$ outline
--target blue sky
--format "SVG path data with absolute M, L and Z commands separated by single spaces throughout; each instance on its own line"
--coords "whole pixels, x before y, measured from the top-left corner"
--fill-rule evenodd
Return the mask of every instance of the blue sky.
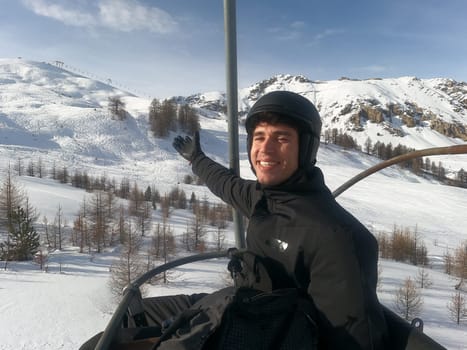
M 416 76 L 420 78 L 445 77 L 467 82 L 467 1 L 461 0 L 287 0 L 240 0 L 236 2 L 237 12 L 238 84 L 241 88 L 278 74 L 301 74 L 313 80 L 333 80 L 344 76 L 354 78 Z M 163 1 L 123 0 L 0 0 L 0 58 L 21 58 L 39 61 L 62 61 L 68 67 L 96 77 L 102 80 L 111 79 L 115 84 L 140 94 L 159 98 L 225 89 L 224 0 L 167 0 Z

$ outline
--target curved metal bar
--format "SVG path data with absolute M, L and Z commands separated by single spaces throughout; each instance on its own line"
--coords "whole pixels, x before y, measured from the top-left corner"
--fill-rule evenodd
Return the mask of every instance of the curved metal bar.
M 203 253 L 185 257 L 174 260 L 159 266 L 149 271 L 142 275 L 124 289 L 122 301 L 121 301 L 104 331 L 97 344 L 94 350 L 106 350 L 110 349 L 110 345 L 118 330 L 121 326 L 122 320 L 126 313 L 132 299 L 140 294 L 139 288 L 144 282 L 157 275 L 173 268 L 186 264 L 199 261 L 225 257 L 229 256 L 229 250 L 225 250 L 227 251 Z
M 333 191 L 333 195 L 335 198 L 356 183 L 370 175 L 378 171 L 395 164 L 421 157 L 428 156 L 438 155 L 455 154 L 467 154 L 467 144 L 461 144 L 452 146 L 431 148 L 410 152 L 390 159 L 382 162 L 358 174 Z

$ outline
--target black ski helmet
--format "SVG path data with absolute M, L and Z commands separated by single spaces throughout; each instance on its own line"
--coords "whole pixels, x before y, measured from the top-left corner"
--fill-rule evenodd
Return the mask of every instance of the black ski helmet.
M 248 155 L 251 164 L 250 153 L 252 142 L 252 134 L 256 125 L 258 114 L 265 112 L 270 112 L 283 118 L 285 124 L 289 118 L 292 125 L 299 126 L 298 130 L 299 136 L 299 168 L 307 168 L 309 164 L 315 164 L 317 151 L 319 146 L 322 122 L 319 113 L 311 101 L 299 94 L 288 91 L 274 91 L 264 95 L 257 100 L 248 113 L 245 121 L 245 125 L 247 133 L 247 147 Z

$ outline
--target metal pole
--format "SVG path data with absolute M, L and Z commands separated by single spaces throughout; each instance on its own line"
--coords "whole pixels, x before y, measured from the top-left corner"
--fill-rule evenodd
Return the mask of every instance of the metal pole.
M 229 149 L 230 167 L 236 175 L 240 175 L 239 162 L 238 131 L 238 98 L 237 75 L 237 59 L 236 36 L 236 5 L 235 0 L 224 0 L 224 16 L 225 38 L 226 62 L 226 92 L 229 139 Z M 242 248 L 246 247 L 242 215 L 234 209 L 233 213 L 236 244 L 238 248 Z
M 333 196 L 336 197 L 359 181 L 376 172 L 392 165 L 417 158 L 426 156 L 462 154 L 467 154 L 467 144 L 460 144 L 451 146 L 431 148 L 413 151 L 405 154 L 394 157 L 388 160 L 382 162 L 358 174 L 333 191 Z

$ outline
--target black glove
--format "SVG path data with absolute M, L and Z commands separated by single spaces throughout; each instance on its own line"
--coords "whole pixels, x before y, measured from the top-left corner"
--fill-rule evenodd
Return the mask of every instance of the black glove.
M 199 135 L 199 131 L 196 131 L 192 139 L 191 137 L 187 136 L 183 137 L 179 135 L 179 136 L 175 137 L 172 144 L 174 148 L 178 151 L 180 155 L 186 159 L 191 162 L 200 154 L 203 153 L 201 149 Z

